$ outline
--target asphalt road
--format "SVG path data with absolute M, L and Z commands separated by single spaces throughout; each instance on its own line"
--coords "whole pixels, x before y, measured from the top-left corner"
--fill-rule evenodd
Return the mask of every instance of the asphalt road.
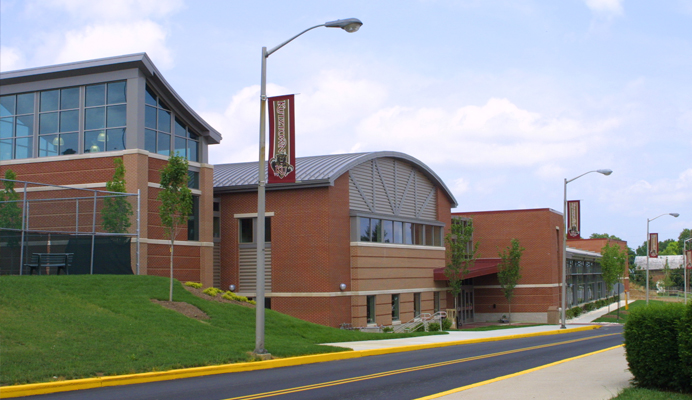
M 28 397 L 34 399 L 82 400 L 87 399 L 112 400 L 130 399 L 134 400 L 249 399 L 271 398 L 292 399 L 413 399 L 529 369 L 550 363 L 622 344 L 622 326 L 609 326 L 601 329 L 582 332 L 462 345 L 298 366 L 131 385 L 75 391 Z

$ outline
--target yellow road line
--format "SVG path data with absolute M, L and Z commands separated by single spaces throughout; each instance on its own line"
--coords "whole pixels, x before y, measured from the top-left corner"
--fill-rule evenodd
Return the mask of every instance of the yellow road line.
M 7 386 L 0 387 L 0 399 L 10 398 L 111 386 L 118 386 L 139 383 L 154 382 L 227 373 L 243 372 L 340 360 L 418 350 L 444 347 L 532 337 L 579 332 L 588 330 L 601 329 L 600 325 L 592 325 L 582 327 L 532 333 L 485 338 L 433 343 L 366 350 L 352 351 L 302 356 L 262 361 L 179 369 L 166 371 L 78 379 L 63 381 Z
M 246 400 L 257 399 L 288 394 L 317 389 L 340 385 L 350 383 L 363 381 L 400 374 L 445 366 L 506 355 L 562 345 L 590 340 L 614 335 L 618 334 L 605 334 L 586 338 L 577 339 L 555 343 L 534 346 L 518 349 L 459 359 L 394 370 L 356 377 L 348 378 L 332 381 L 272 391 L 225 399 L 226 400 Z M 564 360 L 547 365 L 559 364 L 568 360 Z M 581 358 L 582 356 L 571 358 L 572 359 Z M 544 368 L 539 366 L 537 369 Z
M 483 386 L 492 383 L 515 377 L 567 362 L 612 350 L 618 348 L 625 346 L 623 345 L 618 345 L 612 347 L 577 356 L 569 358 L 548 364 L 522 371 L 515 373 L 492 379 L 454 389 L 432 395 L 419 398 L 414 400 L 428 400 L 435 399 L 456 393 L 477 387 Z

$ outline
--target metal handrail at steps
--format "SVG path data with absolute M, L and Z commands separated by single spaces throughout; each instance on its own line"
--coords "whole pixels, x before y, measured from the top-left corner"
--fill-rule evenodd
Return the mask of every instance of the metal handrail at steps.
M 447 313 L 444 311 L 439 311 L 433 314 L 427 313 L 423 313 L 409 321 L 396 326 L 392 326 L 394 333 L 402 333 L 413 332 L 419 329 L 422 325 L 425 331 L 428 331 L 428 325 L 432 322 L 437 322 L 441 328 L 438 329 L 442 330 L 442 319 L 447 317 Z

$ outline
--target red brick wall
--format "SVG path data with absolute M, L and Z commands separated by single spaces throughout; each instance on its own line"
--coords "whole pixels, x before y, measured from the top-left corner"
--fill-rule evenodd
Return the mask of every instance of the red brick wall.
M 478 258 L 497 258 L 499 252 L 507 248 L 511 243 L 511 239 L 516 238 L 525 249 L 521 259 L 522 277 L 518 284 L 525 285 L 533 285 L 556 284 L 561 282 L 562 243 L 561 238 L 562 215 L 548 209 L 483 212 L 453 213 L 452 215 L 474 218 L 474 241 L 480 243 Z M 512 301 L 512 312 L 546 312 L 549 306 L 558 306 L 560 297 L 560 286 L 545 288 L 516 288 Z M 507 302 L 499 288 L 475 289 L 476 312 L 507 312 Z M 474 286 L 499 285 L 496 274 L 474 278 Z

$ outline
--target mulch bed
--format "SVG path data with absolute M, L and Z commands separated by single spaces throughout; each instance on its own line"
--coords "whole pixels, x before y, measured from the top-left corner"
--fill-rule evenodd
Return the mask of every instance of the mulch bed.
M 172 301 L 174 302 L 151 299 L 152 302 L 167 308 L 178 312 L 188 317 L 200 320 L 208 320 L 210 317 L 197 307 L 189 303 Z M 203 292 L 203 289 L 199 289 L 183 285 L 184 288 L 196 296 L 206 300 L 238 305 L 251 308 L 255 308 L 255 305 L 249 303 L 232 300 L 224 299 L 221 294 L 214 297 L 209 296 Z

